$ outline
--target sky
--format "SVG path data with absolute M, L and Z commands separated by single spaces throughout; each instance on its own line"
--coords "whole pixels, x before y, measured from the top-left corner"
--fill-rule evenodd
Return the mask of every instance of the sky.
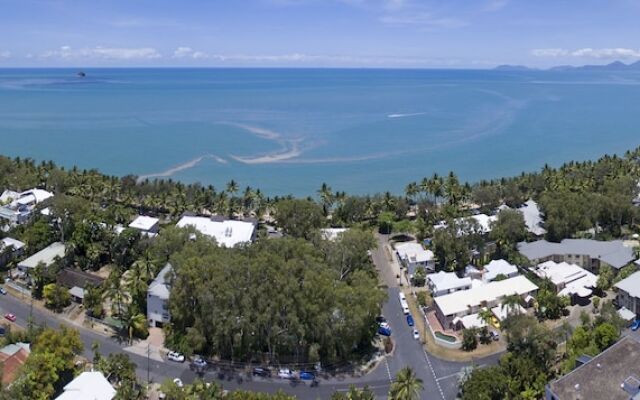
M 0 0 L 0 67 L 169 67 L 360 67 L 383 68 L 489 68 L 502 64 L 517 64 L 543 68 L 556 65 L 602 64 L 616 60 L 634 62 L 640 59 L 640 0 L 286 0 Z

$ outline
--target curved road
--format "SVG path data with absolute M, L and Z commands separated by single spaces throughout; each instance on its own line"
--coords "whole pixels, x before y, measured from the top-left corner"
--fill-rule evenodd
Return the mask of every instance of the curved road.
M 374 262 L 389 285 L 388 293 L 389 298 L 383 307 L 383 313 L 392 327 L 395 350 L 370 373 L 360 378 L 347 377 L 343 378 L 319 379 L 319 385 L 311 387 L 308 382 L 291 383 L 277 379 L 264 379 L 223 373 L 219 371 L 208 371 L 204 376 L 204 380 L 221 382 L 225 388 L 231 390 L 240 389 L 273 393 L 280 390 L 296 396 L 301 399 L 328 399 L 335 391 L 346 391 L 352 385 L 359 387 L 369 386 L 379 399 L 386 399 L 390 384 L 397 371 L 409 365 L 424 382 L 423 400 L 450 400 L 456 398 L 458 377 L 461 369 L 472 364 L 446 361 L 428 354 L 419 341 L 413 339 L 412 330 L 408 327 L 398 300 L 399 289 L 395 285 L 395 274 L 390 274 L 391 270 L 384 252 L 385 237 L 380 237 L 378 249 L 372 253 Z M 189 370 L 187 363 L 181 364 L 150 359 L 124 350 L 117 338 L 106 336 L 80 326 L 71 325 L 79 331 L 85 350 L 85 356 L 91 360 L 93 356 L 91 348 L 93 343 L 99 343 L 101 354 L 124 352 L 137 366 L 137 373 L 141 381 L 146 381 L 148 376 L 152 382 L 162 382 L 167 379 L 178 377 L 187 383 L 193 381 L 196 377 L 195 373 Z M 0 297 L 0 313 L 12 312 L 17 316 L 19 325 L 26 326 L 31 311 L 35 323 L 55 327 L 64 322 L 52 313 L 34 308 L 17 298 L 9 295 Z M 498 354 L 474 361 L 476 365 L 487 365 L 496 363 L 500 355 Z

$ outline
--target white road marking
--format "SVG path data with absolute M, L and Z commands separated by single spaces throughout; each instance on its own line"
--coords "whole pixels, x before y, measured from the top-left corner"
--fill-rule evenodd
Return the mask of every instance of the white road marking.
M 446 400 L 444 393 L 437 377 L 427 352 L 423 349 L 423 353 L 425 357 L 430 370 L 431 370 L 433 376 L 436 383 L 437 388 L 440 393 L 443 400 Z

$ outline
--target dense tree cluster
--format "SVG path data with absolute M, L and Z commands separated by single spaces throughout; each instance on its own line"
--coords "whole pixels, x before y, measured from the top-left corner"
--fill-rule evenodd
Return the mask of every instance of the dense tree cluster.
M 320 239 L 316 245 L 301 239 L 287 238 L 263 241 L 244 248 L 232 249 L 220 248 L 207 239 L 191 241 L 170 258 L 175 271 L 170 302 L 172 321 L 168 341 L 173 347 L 189 353 L 201 353 L 230 359 L 247 361 L 259 357 L 269 361 L 294 360 L 301 362 L 321 361 L 331 363 L 346 360 L 368 347 L 375 333 L 375 319 L 385 295 L 377 286 L 376 275 L 365 251 L 373 245 L 371 234 L 352 230 L 333 243 Z

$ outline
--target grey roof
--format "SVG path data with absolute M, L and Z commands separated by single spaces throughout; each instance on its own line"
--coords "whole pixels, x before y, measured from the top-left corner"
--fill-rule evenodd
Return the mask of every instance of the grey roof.
M 623 387 L 623 383 L 631 377 L 640 377 L 640 364 L 638 360 L 640 356 L 640 344 L 636 339 L 626 336 L 616 343 L 583 365 L 564 376 L 550 383 L 548 387 L 556 399 L 561 400 L 596 399 L 619 400 L 628 400 L 632 397 Z
M 632 297 L 640 298 L 640 271 L 631 274 L 631 275 L 615 284 L 614 287 L 627 293 Z
M 64 258 L 65 252 L 65 245 L 60 242 L 55 242 L 44 249 L 36 253 L 30 257 L 22 261 L 18 265 L 18 267 L 23 268 L 28 268 L 32 269 L 36 267 L 41 261 L 46 266 L 51 265 L 54 261 L 56 257 Z
M 634 253 L 632 248 L 624 245 L 623 241 L 619 240 L 609 241 L 600 241 L 588 239 L 565 239 L 558 243 L 549 242 L 545 240 L 541 240 L 533 242 L 522 242 L 518 244 L 518 251 L 531 260 L 538 259 L 554 255 L 565 255 L 570 254 L 587 255 L 591 258 L 599 259 L 617 269 L 620 269 L 634 260 Z
M 165 300 L 169 299 L 170 291 L 168 285 L 168 278 L 167 274 L 172 271 L 172 267 L 168 262 L 163 269 L 159 272 L 157 276 L 149 286 L 148 291 L 148 295 L 152 295 L 160 298 Z

